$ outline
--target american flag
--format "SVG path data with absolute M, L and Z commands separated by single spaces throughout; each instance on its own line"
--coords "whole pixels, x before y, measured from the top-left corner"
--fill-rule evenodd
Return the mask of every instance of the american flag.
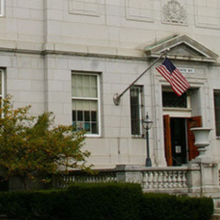
M 164 61 L 160 66 L 156 68 L 159 73 L 169 82 L 174 92 L 179 96 L 181 96 L 190 86 L 186 79 L 180 72 L 167 57 L 166 57 Z

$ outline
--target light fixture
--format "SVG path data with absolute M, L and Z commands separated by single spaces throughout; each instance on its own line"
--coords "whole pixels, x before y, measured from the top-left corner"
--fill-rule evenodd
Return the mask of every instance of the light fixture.
M 151 128 L 153 124 L 153 122 L 149 117 L 147 112 L 146 118 L 142 120 L 142 123 L 143 127 L 146 131 L 146 149 L 147 153 L 146 164 L 145 162 L 146 167 L 151 167 L 152 165 L 150 156 L 149 141 L 149 131 Z

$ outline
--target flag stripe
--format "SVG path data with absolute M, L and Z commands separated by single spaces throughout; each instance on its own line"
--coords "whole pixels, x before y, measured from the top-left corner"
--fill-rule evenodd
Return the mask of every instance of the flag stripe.
M 186 79 L 180 72 L 172 63 L 168 58 L 165 58 L 165 61 L 158 67 L 156 67 L 157 71 L 169 82 L 174 92 L 179 96 L 181 96 L 190 86 Z M 173 72 L 170 72 L 171 71 Z

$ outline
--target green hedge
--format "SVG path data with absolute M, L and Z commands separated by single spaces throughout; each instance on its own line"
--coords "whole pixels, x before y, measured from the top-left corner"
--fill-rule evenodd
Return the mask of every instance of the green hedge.
M 70 187 L 66 190 L 55 190 L 28 192 L 0 193 L 0 215 L 6 215 L 9 219 L 14 218 L 18 219 L 22 218 L 37 219 L 41 219 L 84 220 L 124 220 L 139 219 L 139 206 L 142 195 L 141 187 L 137 184 L 129 184 L 121 183 L 117 184 L 113 183 L 102 183 L 98 184 L 76 184 Z
M 67 189 L 61 190 L 53 190 L 26 192 L 25 191 L 0 193 L 0 216 L 10 219 L 31 219 L 64 220 L 138 220 L 210 220 L 213 212 L 213 203 L 211 198 L 195 198 L 172 196 L 165 194 L 143 194 L 141 188 L 138 184 L 118 183 L 102 183 L 100 184 L 77 184 L 73 185 Z
M 153 193 L 143 194 L 142 202 L 141 219 L 166 220 L 210 220 L 213 214 L 214 210 L 214 206 L 212 198 L 195 198 L 170 195 L 166 194 Z

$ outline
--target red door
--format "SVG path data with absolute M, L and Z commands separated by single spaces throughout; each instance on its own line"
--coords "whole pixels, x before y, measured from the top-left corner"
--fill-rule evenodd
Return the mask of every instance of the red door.
M 164 136 L 165 150 L 165 154 L 167 165 L 167 166 L 171 166 L 173 165 L 172 162 L 172 153 L 171 138 L 170 121 L 170 116 L 168 115 L 164 115 Z
M 193 133 L 190 129 L 194 127 L 201 127 L 202 125 L 202 117 L 200 116 L 196 116 L 194 117 L 188 118 L 187 121 L 187 126 L 188 142 L 188 151 L 189 161 L 193 159 L 199 155 L 198 149 L 197 148 L 194 144 L 195 142 L 195 138 Z

